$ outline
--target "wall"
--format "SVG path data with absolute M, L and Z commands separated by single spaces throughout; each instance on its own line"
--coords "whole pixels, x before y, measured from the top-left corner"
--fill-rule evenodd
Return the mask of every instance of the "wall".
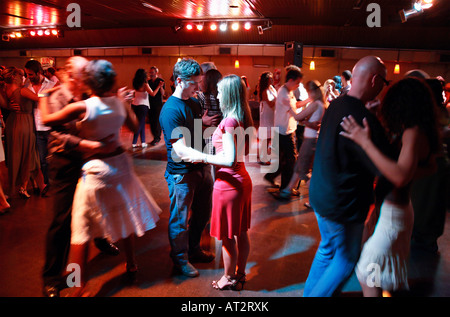
M 257 84 L 259 75 L 266 71 L 273 71 L 276 67 L 281 69 L 284 76 L 284 45 L 210 45 L 209 46 L 161 47 L 152 47 L 152 55 L 142 54 L 142 48 L 138 47 L 110 48 L 97 48 L 81 49 L 81 54 L 89 59 L 100 58 L 107 59 L 113 63 L 118 74 L 118 85 L 131 87 L 131 82 L 135 72 L 139 68 L 144 68 L 148 70 L 150 66 L 155 65 L 159 68 L 161 77 L 168 82 L 172 72 L 172 68 L 179 56 L 185 57 L 189 56 L 194 58 L 200 63 L 207 61 L 213 61 L 223 75 L 233 73 L 240 76 L 245 75 L 249 80 L 252 90 Z M 319 48 L 305 47 L 303 51 L 303 62 L 304 82 L 314 79 L 323 82 L 347 69 L 351 70 L 358 59 L 367 55 L 376 55 L 383 59 L 388 69 L 387 79 L 397 81 L 408 70 L 420 68 L 427 72 L 431 76 L 442 76 L 446 81 L 450 81 L 450 63 L 439 63 L 439 52 L 425 51 L 399 51 L 376 49 L 346 48 Z M 73 55 L 74 49 L 54 49 L 50 50 L 14 51 L 0 51 L 0 65 L 21 67 L 31 58 L 54 57 L 56 61 L 56 67 L 63 67 L 68 57 Z M 335 49 L 335 58 L 319 57 L 321 49 Z M 395 62 L 400 57 L 401 72 L 398 76 L 393 74 Z M 316 71 L 309 70 L 309 63 L 315 55 Z M 220 48 L 231 48 L 230 54 L 221 55 L 219 52 Z M 237 56 L 240 63 L 240 68 L 234 68 L 234 62 Z

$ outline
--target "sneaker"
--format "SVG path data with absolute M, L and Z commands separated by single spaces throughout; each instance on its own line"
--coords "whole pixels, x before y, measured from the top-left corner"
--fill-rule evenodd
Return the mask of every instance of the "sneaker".
M 141 144 L 142 148 L 146 148 L 148 145 L 148 144 L 144 142 L 144 143 Z
M 132 148 L 137 148 L 139 146 L 136 144 L 132 144 Z

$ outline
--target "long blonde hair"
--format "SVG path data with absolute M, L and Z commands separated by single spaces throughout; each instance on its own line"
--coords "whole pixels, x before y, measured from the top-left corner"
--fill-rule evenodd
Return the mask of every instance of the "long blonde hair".
M 224 77 L 218 84 L 218 89 L 221 93 L 220 100 L 220 108 L 225 118 L 229 116 L 234 117 L 240 122 L 244 123 L 244 130 L 248 127 L 253 126 L 253 122 L 249 105 L 247 99 L 247 90 L 244 82 L 239 76 L 232 74 Z

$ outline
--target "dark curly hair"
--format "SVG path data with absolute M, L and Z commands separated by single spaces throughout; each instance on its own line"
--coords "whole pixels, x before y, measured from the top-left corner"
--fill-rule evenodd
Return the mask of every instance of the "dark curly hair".
M 259 100 L 261 101 L 263 98 L 263 92 L 269 88 L 269 87 L 273 82 L 273 74 L 269 71 L 265 72 L 264 72 L 260 75 L 258 85 L 258 92 Z
M 436 152 L 439 148 L 439 135 L 437 123 L 437 107 L 432 93 L 428 85 L 422 80 L 414 78 L 404 78 L 390 87 L 383 99 L 380 111 L 381 118 L 383 123 L 391 137 L 397 136 L 401 136 L 405 129 L 417 126 L 424 132 L 427 137 L 430 147 L 431 152 Z
M 211 94 L 215 96 L 217 96 L 217 86 L 218 82 L 223 78 L 222 74 L 216 69 L 209 69 L 205 74 L 205 79 L 204 77 L 205 85 L 205 94 Z
M 86 66 L 84 70 L 83 79 L 86 85 L 88 85 L 96 95 L 101 96 L 112 89 L 116 81 L 116 73 L 113 67 L 112 63 L 106 60 L 91 60 Z
M 147 81 L 147 72 L 143 69 L 141 68 L 137 70 L 133 79 L 133 83 L 132 84 L 134 89 L 137 90 L 141 88 Z

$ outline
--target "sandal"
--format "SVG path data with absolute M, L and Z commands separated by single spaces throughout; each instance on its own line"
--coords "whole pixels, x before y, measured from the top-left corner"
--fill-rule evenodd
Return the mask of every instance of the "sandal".
M 218 290 L 230 290 L 234 289 L 236 282 L 236 280 L 231 278 L 232 277 L 228 276 L 223 275 L 220 280 L 217 281 L 213 281 L 212 284 L 213 288 L 217 289 Z M 224 283 L 226 284 L 222 284 L 222 287 L 219 283 L 224 280 L 225 280 Z
M 233 287 L 233 290 L 238 291 L 240 291 L 244 289 L 244 285 L 246 281 L 246 274 L 244 273 L 240 273 L 238 272 L 236 276 L 236 281 Z

